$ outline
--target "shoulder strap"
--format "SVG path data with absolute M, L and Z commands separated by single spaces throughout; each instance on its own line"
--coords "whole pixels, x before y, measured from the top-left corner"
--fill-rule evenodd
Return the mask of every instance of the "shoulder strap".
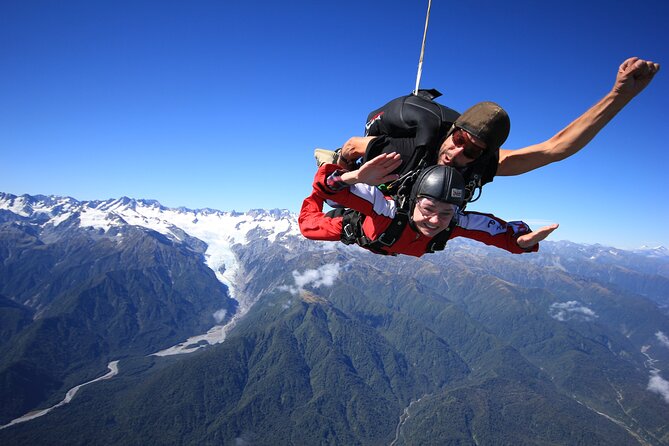
M 409 224 L 409 215 L 406 209 L 399 208 L 390 224 L 382 234 L 375 240 L 371 241 L 365 246 L 361 246 L 374 252 L 393 255 L 398 255 L 395 253 L 389 253 L 384 249 L 391 247 L 400 237 L 402 233 Z
M 484 185 L 492 181 L 496 173 L 499 157 L 499 151 L 494 152 L 484 156 L 462 169 L 461 172 L 465 180 L 466 195 L 465 206 L 469 203 L 476 201 L 481 196 L 483 184 Z
M 409 218 L 407 210 L 398 209 L 395 217 L 386 229 L 376 240 L 372 240 L 366 236 L 362 230 L 362 224 L 366 216 L 357 211 L 349 209 L 348 208 L 343 214 L 341 241 L 346 244 L 356 244 L 375 253 L 385 255 L 398 255 L 395 253 L 389 253 L 386 249 L 392 246 L 400 237 L 404 229 L 409 223 Z

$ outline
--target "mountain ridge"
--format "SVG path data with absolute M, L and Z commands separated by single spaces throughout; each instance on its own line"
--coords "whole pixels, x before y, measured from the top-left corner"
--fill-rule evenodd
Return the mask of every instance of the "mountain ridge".
M 80 200 L 67 196 L 47 195 L 39 194 L 35 195 L 25 194 L 17 195 L 0 191 L 0 210 L 8 210 L 24 217 L 31 216 L 49 211 L 59 215 L 71 206 L 96 209 L 109 212 L 117 210 L 134 210 L 138 207 L 186 214 L 207 216 L 212 214 L 221 216 L 238 217 L 246 215 L 254 218 L 270 216 L 278 219 L 296 219 L 297 215 L 286 209 L 250 209 L 246 211 L 226 211 L 210 208 L 191 208 L 183 206 L 173 207 L 164 206 L 156 199 L 138 199 L 125 196 L 103 200 Z M 553 245 L 561 249 L 567 247 L 591 252 L 592 256 L 618 255 L 620 253 L 632 253 L 650 257 L 669 258 L 669 248 L 661 245 L 657 246 L 643 246 L 627 249 L 615 247 L 595 242 L 587 244 L 564 240 L 558 241 L 546 241 L 545 244 Z M 33 204 L 42 204 L 44 205 L 27 212 Z M 295 231 L 291 227 L 291 234 L 298 235 Z M 61 221 L 55 220 L 51 222 L 57 225 Z

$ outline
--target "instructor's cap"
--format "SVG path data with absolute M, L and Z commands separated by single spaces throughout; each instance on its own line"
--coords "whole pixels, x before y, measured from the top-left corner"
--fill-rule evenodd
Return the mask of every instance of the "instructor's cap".
M 480 102 L 466 110 L 454 123 L 451 132 L 456 128 L 461 128 L 486 143 L 486 151 L 498 150 L 506 140 L 510 131 L 510 120 L 508 115 L 502 107 L 493 102 Z

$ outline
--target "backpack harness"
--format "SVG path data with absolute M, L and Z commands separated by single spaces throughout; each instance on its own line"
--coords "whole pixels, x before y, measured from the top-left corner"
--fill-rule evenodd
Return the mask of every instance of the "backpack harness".
M 370 239 L 362 232 L 362 225 L 366 216 L 355 210 L 339 208 L 329 212 L 328 216 L 343 216 L 341 241 L 346 244 L 356 244 L 375 253 L 383 255 L 398 255 L 385 250 L 397 242 L 407 225 L 411 225 L 412 202 L 408 197 L 411 189 L 422 169 L 427 167 L 430 150 L 436 150 L 440 145 L 440 141 L 433 138 L 437 135 L 450 135 L 454 121 L 459 117 L 459 113 L 434 101 L 441 93 L 436 90 L 417 90 L 412 94 L 395 99 L 369 114 L 365 136 L 376 136 L 391 134 L 401 137 L 416 136 L 416 146 L 399 179 L 378 188 L 387 196 L 392 196 L 397 204 L 396 214 L 387 228 L 375 241 Z M 470 202 L 476 201 L 481 195 L 485 168 L 489 162 L 498 162 L 492 154 L 477 160 L 462 172 L 466 180 L 465 189 L 466 196 L 462 209 Z M 448 227 L 431 239 L 426 249 L 426 254 L 443 250 L 456 224 L 455 217 Z M 417 134 L 418 129 L 422 129 L 421 135 Z M 367 161 L 367 153 L 362 161 Z
M 435 89 L 422 89 L 415 93 L 397 98 L 368 114 L 365 130 L 365 136 L 393 135 L 395 137 L 415 137 L 415 149 L 400 172 L 401 178 L 380 189 L 387 195 L 395 196 L 405 176 L 411 175 L 413 171 L 426 167 L 428 157 L 434 157 L 444 139 L 453 131 L 453 124 L 461 114 L 456 111 L 433 100 L 443 95 Z M 481 196 L 485 173 L 489 163 L 498 164 L 498 153 L 490 153 L 483 156 L 460 171 L 465 179 L 466 184 L 465 188 L 466 194 L 464 207 L 467 203 L 477 201 Z M 377 151 L 367 152 L 361 161 L 365 162 L 381 153 Z

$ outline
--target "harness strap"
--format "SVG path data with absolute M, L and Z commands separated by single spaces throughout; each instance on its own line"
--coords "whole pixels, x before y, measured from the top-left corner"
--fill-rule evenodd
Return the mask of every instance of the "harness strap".
M 393 228 L 394 218 L 389 228 L 391 232 L 386 231 L 375 241 L 372 240 L 365 236 L 361 226 L 366 216 L 361 213 L 351 209 L 345 209 L 343 213 L 341 241 L 347 245 L 356 244 L 375 253 L 383 255 L 398 255 L 386 251 L 381 248 L 391 246 L 401 234 L 401 230 L 395 235 L 393 233 L 397 228 Z M 396 237 L 390 244 L 386 243 L 395 236 Z
M 465 189 L 466 195 L 465 200 L 461 209 L 465 208 L 467 204 L 477 201 L 480 197 L 482 193 L 482 183 L 481 176 L 475 173 L 471 176 L 471 180 L 465 185 Z M 474 196 L 477 191 L 479 192 Z
M 381 252 L 392 255 L 398 255 L 394 253 L 390 254 L 383 249 L 388 248 L 398 241 L 401 235 L 409 223 L 409 212 L 405 209 L 399 208 L 396 213 L 390 224 L 386 229 L 376 240 L 370 241 L 365 246 L 361 245 L 364 248 L 370 249 L 374 252 Z M 366 236 L 365 239 L 369 240 Z
M 383 186 L 382 190 L 385 195 L 392 195 L 399 201 L 401 206 L 405 206 L 406 197 L 410 194 L 411 189 L 421 171 L 427 165 L 426 157 L 427 153 L 424 146 L 416 149 L 412 157 L 411 162 L 418 158 L 418 161 L 415 161 L 415 169 L 408 171 L 399 178 L 388 184 Z
M 350 212 L 358 215 L 350 215 L 344 214 L 342 233 L 342 241 L 347 244 L 355 243 L 362 247 L 370 250 L 376 253 L 387 255 L 398 255 L 394 253 L 389 253 L 384 249 L 393 245 L 401 236 L 406 227 L 410 222 L 411 203 L 408 197 L 409 193 L 421 170 L 414 170 L 407 173 L 400 178 L 389 185 L 387 191 L 391 194 L 397 188 L 394 198 L 397 204 L 396 212 L 395 216 L 385 231 L 376 238 L 376 240 L 372 240 L 365 236 L 362 230 L 362 226 L 365 216 L 355 210 Z M 420 168 L 426 163 L 424 157 L 417 162 Z

